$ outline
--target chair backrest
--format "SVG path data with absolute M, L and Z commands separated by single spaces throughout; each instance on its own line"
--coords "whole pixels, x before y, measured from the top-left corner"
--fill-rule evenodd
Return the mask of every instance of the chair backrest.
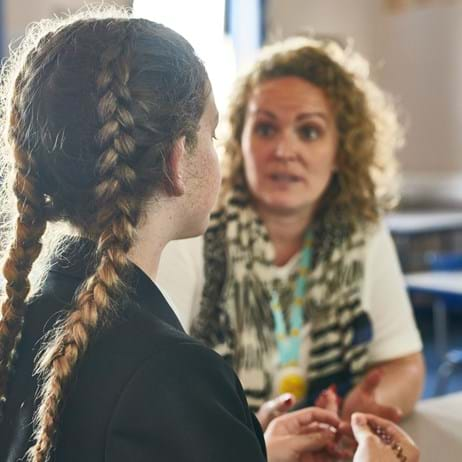
M 428 265 L 430 270 L 435 272 L 442 271 L 462 271 L 462 252 L 429 252 L 425 254 L 425 260 Z M 449 295 L 449 294 L 443 297 L 448 310 L 460 312 L 462 308 L 462 297 L 459 295 Z

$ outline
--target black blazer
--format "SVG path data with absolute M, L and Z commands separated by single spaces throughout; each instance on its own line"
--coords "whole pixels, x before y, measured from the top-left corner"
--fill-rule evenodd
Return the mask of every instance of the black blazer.
M 100 333 L 92 344 L 78 367 L 64 406 L 55 449 L 52 455 L 52 462 L 141 462 L 156 461 L 189 462 L 266 461 L 264 440 L 258 423 L 249 410 L 240 384 L 235 374 L 220 356 L 185 334 L 177 318 L 158 288 L 139 268 L 134 267 L 131 298 L 123 302 L 117 318 L 109 328 Z M 68 248 L 64 255 L 54 261 L 40 294 L 29 304 L 22 335 L 9 384 L 8 396 L 0 429 L 0 461 L 17 462 L 31 444 L 32 418 L 35 408 L 36 379 L 32 375 L 34 359 L 43 337 L 69 305 L 76 289 L 84 279 L 91 243 L 80 240 Z

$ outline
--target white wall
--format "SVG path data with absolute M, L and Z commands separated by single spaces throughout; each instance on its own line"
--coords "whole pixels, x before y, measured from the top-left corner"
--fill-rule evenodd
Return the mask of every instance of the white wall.
M 436 170 L 451 172 L 455 169 L 462 170 L 462 55 L 461 51 L 462 35 L 462 4 L 452 6 L 426 8 L 384 18 L 385 36 L 381 46 L 386 65 L 383 70 L 382 80 L 385 86 L 401 97 L 404 108 L 408 110 L 410 118 L 410 127 L 408 137 L 408 148 L 403 159 L 408 170 L 432 172 Z
M 417 188 L 423 182 L 427 192 L 439 187 L 438 194 L 442 194 L 441 187 L 451 188 L 450 196 L 462 197 L 462 2 L 449 2 L 440 5 L 408 9 L 399 14 L 392 14 L 386 10 L 384 0 L 268 0 L 268 34 L 270 39 L 285 37 L 311 27 L 315 32 L 353 36 L 358 50 L 370 59 L 374 76 L 378 82 L 398 99 L 405 121 L 408 126 L 406 147 L 399 153 L 407 189 Z
M 51 17 L 55 14 L 61 14 L 64 12 L 71 12 L 77 10 L 85 5 L 85 0 L 3 0 L 4 16 L 4 21 L 6 28 L 4 35 L 5 44 L 8 44 L 22 36 L 25 28 L 29 23 L 37 21 L 43 18 Z M 111 4 L 117 4 L 123 6 L 130 6 L 133 0 L 111 0 Z M 98 4 L 104 3 L 100 1 Z
M 386 9 L 384 0 L 268 0 L 268 38 L 272 41 L 310 28 L 319 33 L 353 37 L 357 48 L 371 61 L 373 74 L 383 87 L 397 97 L 408 128 L 406 147 L 399 153 L 408 191 L 417 187 L 424 182 L 426 193 L 437 188 L 439 194 L 444 194 L 441 188 L 451 188 L 450 196 L 462 196 L 462 2 L 447 2 L 443 5 L 409 9 L 400 14 L 391 14 Z M 7 29 L 4 33 L 7 43 L 20 36 L 29 22 L 64 11 L 77 9 L 84 4 L 84 0 L 4 0 L 4 13 Z M 131 0 L 117 0 L 119 4 L 126 6 L 132 4 Z M 460 192 L 455 192 L 456 185 L 460 185 Z
M 377 32 L 377 25 L 380 19 L 381 9 L 380 2 L 373 0 L 268 0 L 267 25 L 267 37 L 269 41 L 285 37 L 292 34 L 310 30 L 323 34 L 336 34 L 347 37 L 353 37 L 359 51 L 374 59 L 376 52 L 375 42 L 371 39 Z

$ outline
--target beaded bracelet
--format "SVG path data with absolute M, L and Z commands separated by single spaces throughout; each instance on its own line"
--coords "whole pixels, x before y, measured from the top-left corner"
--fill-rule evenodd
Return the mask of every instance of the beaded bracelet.
M 397 458 L 401 462 L 406 462 L 407 458 L 404 454 L 403 449 L 386 430 L 382 427 L 373 422 L 369 422 L 369 426 L 374 433 L 378 436 L 383 443 L 391 448 Z

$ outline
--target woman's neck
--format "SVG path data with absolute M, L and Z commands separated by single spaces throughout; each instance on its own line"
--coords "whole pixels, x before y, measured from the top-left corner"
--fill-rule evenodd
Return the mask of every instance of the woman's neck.
M 313 214 L 313 210 L 307 211 L 296 212 L 289 214 L 280 213 L 261 207 L 257 207 L 257 213 L 265 225 L 275 250 L 275 262 L 276 266 L 282 266 L 287 263 L 290 259 L 302 249 L 306 230 L 311 222 Z

